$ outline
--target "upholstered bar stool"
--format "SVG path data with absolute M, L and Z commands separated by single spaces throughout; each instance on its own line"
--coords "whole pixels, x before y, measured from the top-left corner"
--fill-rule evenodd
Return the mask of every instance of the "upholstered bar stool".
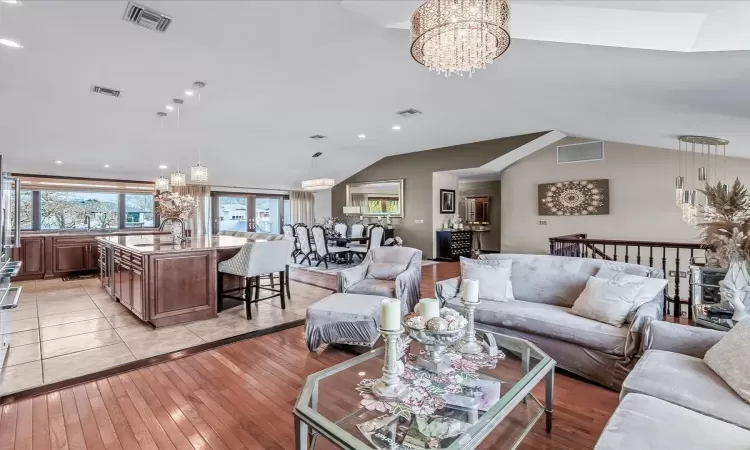
M 293 246 L 293 241 L 283 239 L 273 241 L 249 242 L 243 246 L 237 255 L 230 259 L 219 263 L 218 268 L 218 290 L 217 294 L 218 310 L 222 310 L 223 299 L 228 298 L 245 302 L 246 316 L 249 321 L 252 317 L 250 304 L 280 296 L 281 308 L 285 310 L 285 284 L 288 283 L 285 273 L 287 269 L 288 258 Z M 240 276 L 245 278 L 245 286 L 224 291 L 223 286 L 223 274 Z M 279 273 L 279 289 L 260 285 L 260 276 Z M 272 292 L 270 296 L 260 298 L 260 289 Z M 243 297 L 226 295 L 244 290 Z

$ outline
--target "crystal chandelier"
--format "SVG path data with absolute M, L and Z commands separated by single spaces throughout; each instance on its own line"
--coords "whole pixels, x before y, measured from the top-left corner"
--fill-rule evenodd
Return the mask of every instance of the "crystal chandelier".
M 162 176 L 160 176 L 156 179 L 155 184 L 155 188 L 156 192 L 169 191 L 170 186 L 169 181 L 166 177 Z
M 321 178 L 317 179 L 302 180 L 301 184 L 302 190 L 309 191 L 313 191 L 331 189 L 335 183 L 333 179 L 329 178 Z M 317 152 L 312 155 L 313 159 L 311 162 L 310 171 L 312 174 L 312 166 L 315 159 L 321 156 L 323 152 Z
M 688 224 L 694 226 L 711 216 L 714 211 L 713 207 L 707 203 L 707 199 L 698 191 L 708 184 L 714 184 L 722 180 L 726 185 L 726 145 L 730 144 L 727 140 L 713 137 L 686 135 L 678 137 L 679 151 L 679 171 L 676 181 L 676 188 L 675 195 L 681 209 L 683 220 Z M 723 175 L 719 177 L 719 147 L 722 147 L 722 168 Z
M 193 183 L 205 184 L 208 180 L 208 169 L 204 166 L 198 163 L 191 167 L 190 178 Z
M 178 170 L 175 172 L 171 173 L 170 178 L 170 183 L 172 187 L 182 187 L 186 186 L 186 178 L 185 174 Z
M 419 63 L 433 70 L 446 75 L 468 73 L 470 77 L 477 69 L 483 69 L 506 51 L 511 43 L 508 28 L 510 8 L 507 0 L 429 0 L 418 8 L 414 13 L 411 20 L 411 55 Z

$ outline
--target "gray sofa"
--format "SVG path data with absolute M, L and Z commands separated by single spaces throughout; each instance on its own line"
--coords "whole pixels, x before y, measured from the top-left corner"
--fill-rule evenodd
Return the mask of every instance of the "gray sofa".
M 746 402 L 703 362 L 703 355 L 724 336 L 724 332 L 664 322 L 653 321 L 647 329 L 644 354 L 625 381 L 620 395 L 621 403 L 608 423 L 596 446 L 597 450 L 656 448 L 678 448 L 683 450 L 712 448 L 745 450 L 750 448 L 750 405 Z
M 573 258 L 545 255 L 489 254 L 479 255 L 479 259 L 491 260 L 512 259 L 511 281 L 515 299 L 507 302 L 482 301 L 474 314 L 478 328 L 527 339 L 535 344 L 557 361 L 557 366 L 613 389 L 618 389 L 640 355 L 642 334 L 648 322 L 663 319 L 663 293 L 659 293 L 653 300 L 639 307 L 630 323 L 617 327 L 571 314 L 570 309 L 584 288 L 589 277 L 594 276 L 602 265 L 607 264 L 627 273 L 655 278 L 664 278 L 662 270 L 639 265 L 584 258 Z M 444 304 L 463 312 L 461 302 L 460 277 L 436 283 L 436 295 Z
M 271 241 L 284 239 L 286 237 L 282 234 L 263 233 L 240 231 L 223 230 L 216 233 L 220 236 L 225 236 L 244 237 L 248 239 L 263 239 Z

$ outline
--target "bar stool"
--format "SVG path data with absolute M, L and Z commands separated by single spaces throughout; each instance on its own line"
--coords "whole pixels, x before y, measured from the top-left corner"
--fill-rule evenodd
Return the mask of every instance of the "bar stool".
M 288 281 L 285 275 L 289 255 L 293 245 L 292 241 L 283 239 L 274 241 L 254 242 L 247 242 L 236 256 L 218 264 L 218 274 L 217 305 L 218 311 L 222 310 L 223 297 L 243 301 L 245 305 L 247 321 L 252 319 L 251 304 L 276 297 L 280 297 L 281 309 L 285 309 L 285 285 Z M 223 274 L 245 277 L 245 286 L 224 291 L 223 284 Z M 279 273 L 279 289 L 260 285 L 260 276 Z M 260 299 L 260 289 L 270 291 L 275 294 Z M 225 295 L 245 290 L 243 297 Z

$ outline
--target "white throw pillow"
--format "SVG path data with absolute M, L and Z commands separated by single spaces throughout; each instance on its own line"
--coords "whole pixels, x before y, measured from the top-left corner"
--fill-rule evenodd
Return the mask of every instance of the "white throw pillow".
M 475 260 L 461 257 L 461 275 L 462 279 L 473 279 L 479 281 L 479 299 L 486 300 L 505 302 L 508 298 L 507 296 L 512 260 Z
M 512 285 L 512 281 L 509 279 L 506 286 L 506 298 L 509 299 L 514 299 L 513 289 Z
M 570 312 L 577 315 L 618 327 L 622 326 L 627 316 L 634 306 L 638 293 L 642 287 L 642 283 L 620 282 L 593 277 L 589 277 L 585 288 L 573 305 Z
M 722 339 L 707 351 L 703 359 L 705 363 L 735 391 L 742 398 L 750 404 L 750 319 L 744 319 L 736 324 Z
M 598 278 L 613 280 L 620 282 L 639 282 L 644 284 L 637 296 L 633 310 L 629 314 L 625 321 L 627 323 L 632 322 L 637 309 L 642 305 L 651 301 L 657 296 L 659 292 L 663 290 L 667 284 L 667 280 L 630 274 L 620 271 L 614 270 L 608 266 L 603 265 L 595 276 Z

